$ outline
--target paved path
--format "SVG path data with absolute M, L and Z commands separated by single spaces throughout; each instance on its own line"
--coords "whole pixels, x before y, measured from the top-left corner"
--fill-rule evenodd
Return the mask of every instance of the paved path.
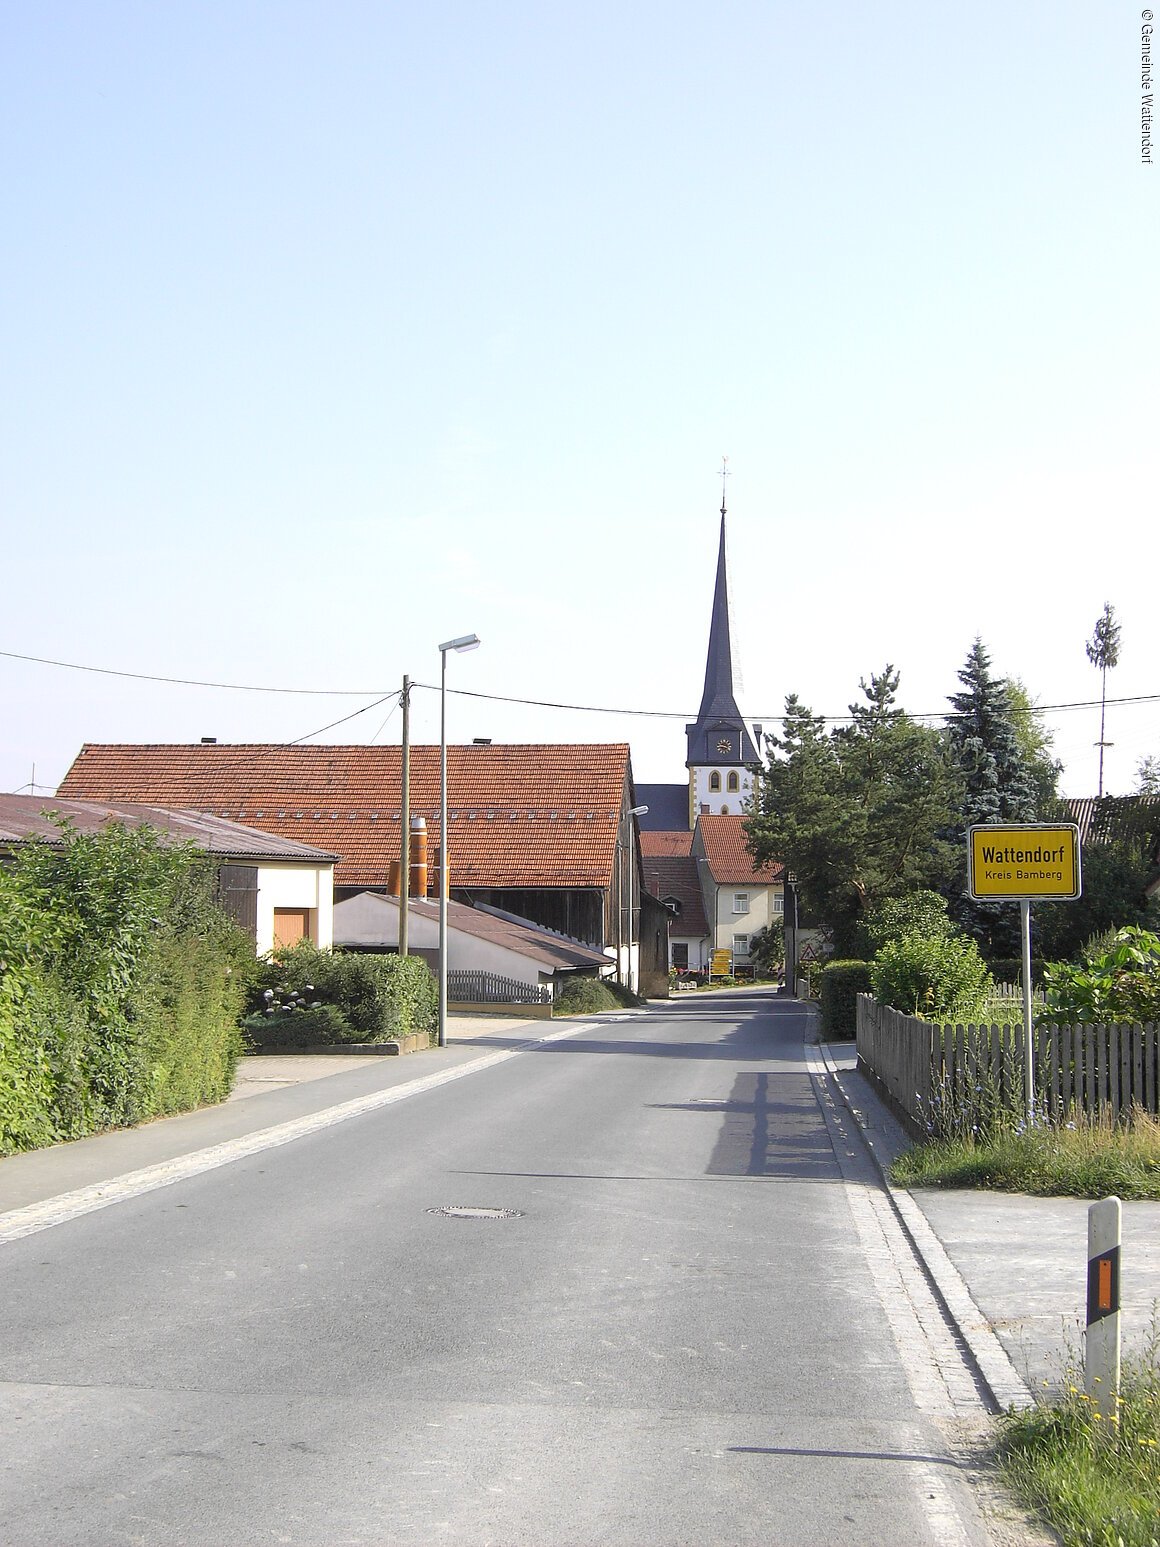
M 335 1052 L 328 1054 L 265 1054 L 245 1057 L 240 1060 L 231 1101 L 245 1100 L 272 1090 L 302 1084 L 308 1084 L 359 1068 L 372 1067 L 391 1055 Z M 447 1020 L 448 1044 L 455 1046 L 488 1046 L 515 1045 L 538 1037 L 551 1025 L 542 1020 L 505 1016 L 451 1016 Z
M 598 1023 L 484 1029 L 441 1049 L 309 1079 L 142 1130 L 0 1163 L 0 1276 L 7 1332 L 0 1358 L 7 1479 L 0 1542 L 28 1544 L 330 1542 L 550 1547 L 814 1543 L 983 1547 L 1017 1532 L 979 1487 L 959 1437 L 984 1411 L 984 1388 L 916 1259 L 833 1074 L 806 1045 L 808 1010 L 767 996 L 719 996 Z
M 1030 1393 L 1061 1386 L 1069 1364 L 1081 1357 L 1086 1298 L 1087 1228 L 1088 1201 L 1069 1198 L 1045 1198 L 967 1189 L 916 1189 L 911 1193 L 893 1190 L 902 1207 L 934 1238 L 923 1240 L 929 1268 L 948 1295 L 964 1289 L 970 1298 L 960 1317 L 963 1334 L 979 1343 L 989 1330 L 995 1334 L 1029 1392 L 1007 1390 L 1002 1395 L 1027 1401 Z M 1122 1299 L 1124 1351 L 1143 1351 L 1157 1325 L 1157 1298 L 1160 1294 L 1160 1202 L 1126 1202 L 1123 1207 Z M 883 1173 L 910 1142 L 867 1080 L 856 1071 L 853 1044 L 834 1044 L 825 1050 L 832 1076 L 879 1159 Z
M 0 1160 L 0 1214 L 154 1165 L 162 1164 L 210 1146 L 230 1143 L 274 1125 L 303 1118 L 368 1094 L 401 1088 L 435 1071 L 466 1067 L 491 1051 L 514 1049 L 562 1024 L 488 1017 L 453 1017 L 449 1022 L 448 1047 L 398 1057 L 346 1055 L 278 1055 L 241 1059 L 235 1093 L 225 1104 Z

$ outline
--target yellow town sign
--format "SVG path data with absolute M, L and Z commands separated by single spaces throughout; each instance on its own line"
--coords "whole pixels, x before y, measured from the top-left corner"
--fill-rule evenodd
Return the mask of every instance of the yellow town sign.
M 1075 899 L 1081 895 L 1080 847 L 1077 827 L 1073 824 L 999 824 L 974 826 L 968 829 L 968 888 L 971 898 L 996 900 Z

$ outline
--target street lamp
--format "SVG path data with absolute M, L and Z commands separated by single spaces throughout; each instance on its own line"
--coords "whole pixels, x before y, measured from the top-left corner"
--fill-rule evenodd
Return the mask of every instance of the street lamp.
M 628 895 L 627 924 L 628 942 L 626 975 L 629 992 L 634 992 L 632 978 L 632 942 L 633 929 L 632 884 L 635 856 L 635 844 L 633 840 L 633 825 L 631 819 L 648 813 L 649 809 L 648 805 L 641 805 L 630 809 L 627 813 L 630 819 L 628 850 Z M 639 971 L 636 978 L 639 985 Z
M 438 645 L 441 657 L 440 737 L 440 856 L 439 879 L 438 980 L 438 1046 L 443 1047 L 446 1043 L 447 968 L 447 902 L 449 877 L 447 791 L 446 689 L 446 665 L 448 652 L 462 653 L 477 648 L 481 642 L 475 634 L 469 634 Z

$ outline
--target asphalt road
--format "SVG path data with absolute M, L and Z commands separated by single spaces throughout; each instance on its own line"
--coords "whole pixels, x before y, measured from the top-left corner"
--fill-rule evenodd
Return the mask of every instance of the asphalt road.
M 873 1186 L 848 1137 L 828 1119 L 803 1047 L 805 1008 L 769 997 L 696 997 L 628 1019 L 600 1023 L 300 1138 L 0 1245 L 2 1453 L 0 1539 L 4 1544 L 373 1543 L 515 1547 L 647 1547 L 651 1544 L 983 1544 L 991 1539 L 961 1461 L 949 1449 L 926 1344 L 898 1304 L 909 1291 L 875 1232 Z

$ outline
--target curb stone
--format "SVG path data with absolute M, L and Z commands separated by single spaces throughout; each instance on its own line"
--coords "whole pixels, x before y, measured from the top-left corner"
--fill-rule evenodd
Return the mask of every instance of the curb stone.
M 1032 1406 L 1035 1398 L 1020 1376 L 985 1315 L 976 1304 L 967 1285 L 922 1210 L 907 1190 L 896 1188 L 889 1175 L 890 1157 L 880 1153 L 869 1133 L 870 1124 L 845 1087 L 830 1046 L 819 1038 L 817 1045 L 832 1084 L 858 1128 L 878 1174 L 903 1229 L 956 1332 L 966 1347 L 996 1412 Z M 887 1122 L 902 1131 L 884 1106 Z

